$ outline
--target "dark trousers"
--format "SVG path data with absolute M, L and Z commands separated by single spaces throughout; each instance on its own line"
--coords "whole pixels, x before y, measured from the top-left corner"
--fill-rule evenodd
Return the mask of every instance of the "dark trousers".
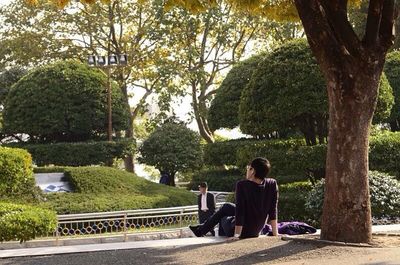
M 221 236 L 225 236 L 232 237 L 234 234 L 234 229 L 235 223 L 234 219 L 235 213 L 235 204 L 230 203 L 226 203 L 200 226 L 200 230 L 203 235 L 207 234 L 209 232 L 218 224 L 219 224 L 219 235 Z
M 208 210 L 204 212 L 205 211 L 200 210 L 198 213 L 199 219 L 199 223 L 201 224 L 203 223 L 215 213 L 215 211 L 212 211 Z

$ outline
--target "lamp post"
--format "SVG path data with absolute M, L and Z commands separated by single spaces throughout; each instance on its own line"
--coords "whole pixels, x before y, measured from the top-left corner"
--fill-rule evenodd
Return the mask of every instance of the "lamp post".
M 108 141 L 112 141 L 112 112 L 111 97 L 112 93 L 110 77 L 111 71 L 111 67 L 126 66 L 127 64 L 128 58 L 126 54 L 122 54 L 118 55 L 109 55 L 108 57 L 104 56 L 100 56 L 90 55 L 88 57 L 88 62 L 89 66 L 99 67 L 105 70 L 107 77 L 107 84 L 106 90 L 107 90 L 108 120 L 108 124 L 107 135 Z

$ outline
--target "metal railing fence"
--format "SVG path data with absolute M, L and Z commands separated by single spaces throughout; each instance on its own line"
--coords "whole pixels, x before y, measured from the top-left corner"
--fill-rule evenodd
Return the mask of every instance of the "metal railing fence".
M 161 231 L 167 229 L 177 229 L 186 227 L 191 224 L 198 224 L 198 205 L 176 207 L 153 209 L 133 210 L 125 211 L 105 212 L 93 213 L 77 214 L 59 215 L 57 228 L 53 235 L 47 235 L 58 239 L 66 237 L 106 235 L 125 235 L 132 233 L 150 232 Z M 218 208 L 224 203 L 217 203 Z

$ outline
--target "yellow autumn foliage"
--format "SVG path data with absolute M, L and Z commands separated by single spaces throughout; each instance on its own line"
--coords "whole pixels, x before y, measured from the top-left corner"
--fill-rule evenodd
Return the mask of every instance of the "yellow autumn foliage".
M 243 10 L 262 15 L 267 16 L 271 19 L 280 21 L 284 20 L 288 21 L 298 20 L 298 15 L 294 4 L 294 0 L 225 0 L 237 8 Z M 177 6 L 185 8 L 193 12 L 201 12 L 213 7 L 217 4 L 217 0 L 166 0 L 165 7 L 167 10 Z M 60 8 L 64 8 L 72 0 L 47 0 L 52 2 Z M 83 3 L 88 4 L 92 4 L 96 2 L 99 2 L 107 4 L 114 0 L 79 0 Z M 352 5 L 359 6 L 362 0 L 349 0 L 349 4 Z M 38 4 L 38 0 L 25 0 L 34 5 Z M 138 0 L 143 3 L 150 0 Z

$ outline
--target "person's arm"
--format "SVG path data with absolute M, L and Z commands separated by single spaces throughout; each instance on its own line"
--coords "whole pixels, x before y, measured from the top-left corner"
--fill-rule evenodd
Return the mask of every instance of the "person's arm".
M 274 188 L 271 205 L 271 209 L 268 215 L 269 224 L 270 224 L 272 228 L 272 232 L 273 236 L 277 236 L 278 234 L 277 220 L 278 212 L 277 210 L 279 193 L 278 191 L 278 187 L 276 181 L 275 182 L 273 185 L 275 186 Z
M 236 200 L 235 215 L 235 225 L 234 236 L 229 240 L 237 240 L 240 238 L 243 226 L 244 220 L 244 203 L 245 205 L 244 200 L 245 200 L 240 182 L 238 182 L 236 186 L 235 195 Z
M 272 228 L 272 232 L 273 236 L 278 236 L 278 232 L 277 221 L 276 219 L 274 220 L 272 220 L 268 223 L 270 224 Z

